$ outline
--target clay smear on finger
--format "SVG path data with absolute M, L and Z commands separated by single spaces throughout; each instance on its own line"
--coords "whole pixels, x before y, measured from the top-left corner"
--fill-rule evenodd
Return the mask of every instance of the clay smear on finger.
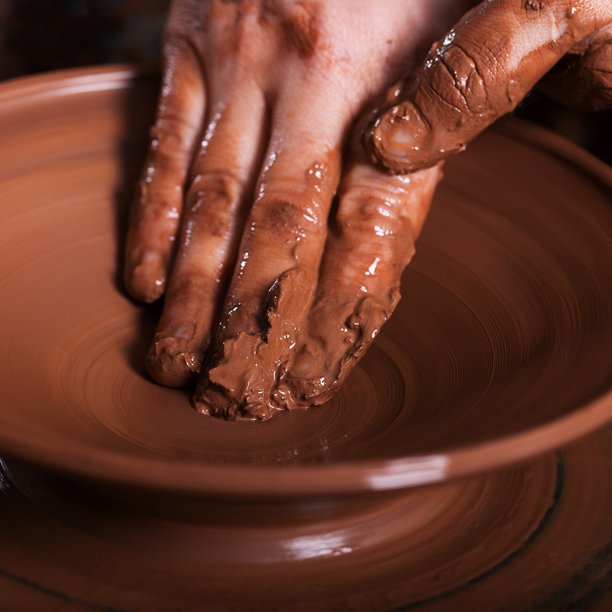
M 303 343 L 294 361 L 291 376 L 287 377 L 279 389 L 284 396 L 291 397 L 294 404 L 306 407 L 320 405 L 328 401 L 342 384 L 349 373 L 363 356 L 381 329 L 393 312 L 400 299 L 399 281 L 395 286 L 391 287 L 385 300 L 372 296 L 362 297 L 353 302 L 349 302 L 338 308 L 336 313 L 331 313 L 323 307 L 314 313 L 314 318 L 329 317 L 334 320 L 344 320 L 343 324 L 337 329 L 326 330 L 324 326 L 312 332 Z M 325 331 L 331 332 L 328 337 Z
M 193 381 L 194 375 L 200 372 L 202 355 L 209 342 L 213 325 L 219 314 L 235 262 L 248 204 L 261 147 L 265 110 L 263 98 L 242 87 L 235 97 L 238 101 L 231 105 L 219 107 L 219 111 L 212 117 L 192 166 L 191 180 L 187 192 L 175 260 L 167 290 L 163 312 L 155 335 L 155 339 L 147 357 L 147 371 L 157 381 L 168 386 L 182 386 Z
M 156 332 L 153 342 L 147 354 L 145 361 L 147 371 L 156 381 L 169 386 L 183 386 L 189 382 L 193 375 L 198 374 L 201 369 L 201 356 L 199 352 L 194 352 L 193 347 L 196 330 L 194 325 L 185 324 L 173 330 L 173 334 L 169 334 L 165 331 Z
M 414 246 L 430 205 L 435 187 L 442 173 L 438 167 L 407 177 L 380 177 L 375 170 L 361 165 L 344 179 L 349 186 L 340 205 L 338 222 L 341 227 L 329 238 L 315 305 L 309 318 L 307 331 L 285 383 L 286 392 L 299 405 L 319 405 L 329 400 L 361 358 L 393 312 L 400 299 L 400 282 L 402 273 L 415 253 Z
M 296 407 L 278 390 L 278 384 L 284 377 L 301 332 L 299 323 L 305 316 L 310 301 L 304 300 L 305 291 L 314 280 L 298 267 L 282 275 L 270 288 L 267 303 L 262 314 L 262 331 L 255 333 L 240 332 L 237 336 L 221 341 L 214 365 L 208 372 L 208 377 L 202 380 L 194 399 L 195 406 L 202 413 L 232 420 L 241 418 L 267 420 L 281 410 Z
M 428 167 L 448 156 L 464 149 L 467 143 L 499 117 L 513 110 L 544 74 L 583 40 L 611 20 L 600 7 L 595 11 L 585 2 L 574 1 L 540 2 L 530 0 L 524 3 L 503 1 L 483 3 L 471 11 L 440 41 L 434 44 L 416 76 L 411 74 L 399 101 L 382 110 L 379 116 L 364 132 L 364 143 L 372 160 L 394 173 L 405 173 Z
M 347 181 L 352 187 L 341 202 L 337 220 L 339 226 L 329 237 L 313 307 L 309 298 L 316 279 L 299 265 L 281 276 L 273 285 L 261 318 L 262 331 L 242 332 L 220 341 L 217 355 L 206 379 L 201 382 L 195 401 L 200 412 L 229 419 L 246 418 L 269 419 L 280 411 L 323 404 L 332 396 L 364 354 L 394 310 L 400 298 L 400 280 L 402 272 L 414 254 L 414 240 L 420 230 L 441 172 L 437 167 L 410 177 L 388 177 L 361 163 Z M 386 197 L 381 196 L 381 178 L 386 190 Z
M 205 103 L 204 85 L 199 63 L 191 50 L 184 45 L 174 41 L 164 44 L 164 74 L 155 125 L 151 129 L 148 155 L 141 176 L 136 197 L 132 207 L 126 243 L 125 284 L 128 291 L 137 299 L 151 303 L 163 295 L 183 206 L 183 187 L 201 126 Z
M 295 161 L 291 158 L 279 156 L 280 164 L 261 180 L 258 189 L 259 199 L 255 202 L 242 242 L 240 255 L 226 302 L 225 311 L 208 364 L 208 380 L 202 380 L 195 402 L 202 412 L 228 418 L 255 418 L 265 420 L 279 411 L 296 407 L 290 398 L 284 397 L 278 386 L 289 367 L 317 287 L 317 276 L 327 233 L 326 220 L 338 177 L 338 155 L 335 151 L 324 161 L 305 164 L 304 177 L 296 184 Z

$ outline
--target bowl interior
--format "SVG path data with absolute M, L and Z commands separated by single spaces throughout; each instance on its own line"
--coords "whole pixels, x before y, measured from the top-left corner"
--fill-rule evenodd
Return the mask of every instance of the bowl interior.
M 336 398 L 321 408 L 284 414 L 266 423 L 230 423 L 201 416 L 190 408 L 187 392 L 162 388 L 145 377 L 141 361 L 160 309 L 137 306 L 122 293 L 117 274 L 126 209 L 143 155 L 155 99 L 155 80 L 134 79 L 128 70 L 106 70 L 61 73 L 2 86 L 0 112 L 0 207 L 0 291 L 3 315 L 0 322 L 0 449 L 36 461 L 102 477 L 156 482 L 204 489 L 227 468 L 243 467 L 254 477 L 278 473 L 298 487 L 302 469 L 323 482 L 339 466 L 350 466 L 352 474 L 431 456 L 449 462 L 464 449 L 495 445 L 529 432 L 543 432 L 529 452 L 544 450 L 557 442 L 551 426 L 582 413 L 591 428 L 610 417 L 610 403 L 601 411 L 601 401 L 610 391 L 612 211 L 603 168 L 573 147 L 512 121 L 487 132 L 463 154 L 449 162 L 414 260 L 403 279 L 403 297 L 393 318 Z M 599 401 L 596 418 L 588 406 Z M 481 468 L 486 468 L 490 455 L 483 455 Z

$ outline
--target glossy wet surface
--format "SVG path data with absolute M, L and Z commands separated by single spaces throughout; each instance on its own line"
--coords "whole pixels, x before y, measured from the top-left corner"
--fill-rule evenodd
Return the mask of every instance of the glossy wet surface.
M 612 566 L 612 432 L 609 427 L 557 453 L 551 453 L 520 467 L 398 494 L 377 505 L 353 498 L 350 512 L 322 502 L 298 504 L 278 522 L 263 504 L 237 505 L 200 501 L 171 512 L 166 495 L 147 497 L 147 511 L 134 502 L 118 501 L 80 486 L 3 464 L 0 516 L 5 526 L 0 532 L 0 590 L 7 609 L 109 610 L 292 609 L 416 609 L 431 610 L 472 609 L 511 610 L 610 609 Z
M 605 427 L 578 442 L 507 469 L 481 472 L 556 447 L 609 421 L 610 269 L 610 171 L 554 137 L 511 122 L 490 132 L 448 167 L 415 259 L 403 282 L 404 297 L 393 319 L 336 399 L 323 408 L 282 415 L 268 423 L 225 423 L 198 415 L 189 405 L 187 393 L 160 388 L 143 375 L 143 356 L 158 313 L 135 306 L 119 289 L 117 274 L 125 207 L 141 160 L 154 97 L 152 81 L 130 86 L 130 71 L 107 70 L 49 76 L 3 87 L 0 93 L 1 163 L 0 292 L 3 297 L 0 355 L 0 448 L 7 456 L 0 473 L 0 606 L 13 610 L 170 610 L 287 608 L 384 609 L 608 609 L 612 602 L 612 429 Z M 413 486 L 468 473 L 474 476 L 424 487 Z M 41 472 L 38 463 L 60 469 L 56 474 Z M 341 491 L 361 492 L 352 498 L 338 495 Z
M 144 355 L 158 312 L 134 305 L 122 292 L 117 276 L 124 213 L 141 160 L 154 99 L 154 80 L 130 86 L 130 71 L 103 71 L 62 74 L 4 87 L 0 120 L 3 135 L 0 181 L 3 220 L 0 232 L 2 316 L 0 447 L 16 455 L 97 477 L 203 491 L 325 491 L 383 488 L 434 481 L 504 463 L 558 445 L 608 420 L 611 416 L 609 354 L 612 337 L 609 296 L 612 210 L 609 205 L 610 170 L 550 135 L 510 122 L 486 134 L 465 154 L 450 162 L 412 264 L 403 279 L 403 298 L 393 318 L 336 398 L 321 408 L 284 414 L 268 423 L 228 423 L 206 418 L 190 408 L 188 393 L 159 387 L 143 374 Z

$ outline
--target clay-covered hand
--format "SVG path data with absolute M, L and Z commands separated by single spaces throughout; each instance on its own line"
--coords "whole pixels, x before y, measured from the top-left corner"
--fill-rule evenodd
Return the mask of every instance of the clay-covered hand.
M 406 177 L 394 177 L 370 165 L 357 138 L 349 138 L 356 118 L 392 83 L 462 14 L 470 3 L 453 0 L 396 1 L 296 0 L 176 0 L 171 7 L 164 39 L 162 88 L 148 156 L 131 216 L 126 247 L 125 283 L 134 298 L 150 303 L 165 294 L 164 310 L 145 364 L 153 378 L 166 385 L 181 386 L 200 373 L 194 404 L 204 413 L 233 418 L 270 418 L 276 411 L 325 402 L 363 352 L 398 302 L 400 275 L 410 258 L 440 173 L 437 167 Z
M 388 101 L 364 133 L 364 140 L 371 159 L 394 173 L 406 173 L 432 166 L 446 157 L 463 149 L 467 143 L 499 117 L 513 110 L 535 84 L 546 75 L 541 84 L 546 92 L 571 105 L 596 110 L 612 106 L 612 0 L 486 0 L 471 10 L 432 48 L 419 70 L 410 74 L 403 84 L 388 92 Z

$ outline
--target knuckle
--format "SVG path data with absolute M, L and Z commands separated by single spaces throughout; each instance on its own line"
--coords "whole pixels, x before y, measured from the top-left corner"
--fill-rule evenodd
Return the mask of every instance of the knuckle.
M 338 209 L 335 220 L 337 230 L 343 233 L 357 232 L 372 235 L 381 236 L 388 235 L 390 227 L 396 224 L 398 215 L 397 204 L 393 199 L 376 196 L 358 190 L 345 196 L 342 200 Z
M 437 53 L 430 64 L 425 66 L 430 70 L 429 84 L 431 88 L 433 97 L 441 103 L 463 113 L 478 114 L 486 110 L 488 103 L 486 84 L 484 73 L 495 71 L 495 65 L 482 66 L 488 61 L 482 58 L 487 56 L 486 49 L 478 53 L 473 53 L 458 45 L 454 45 Z
M 256 16 L 252 11 L 247 10 L 240 15 L 240 18 L 236 19 L 233 25 L 232 38 L 233 43 L 237 51 L 241 54 L 249 55 L 252 50 L 256 49 L 261 40 L 261 27 Z
M 255 222 L 278 234 L 298 238 L 317 233 L 323 230 L 323 225 L 321 217 L 320 206 L 316 201 L 303 197 L 290 197 L 280 194 L 267 194 L 265 198 L 260 200 L 254 210 Z
M 151 191 L 148 184 L 141 180 L 138 187 L 138 215 L 141 221 L 159 228 L 164 227 L 175 229 L 178 223 L 180 204 L 180 194 L 177 189 L 171 191 L 160 189 Z M 176 191 L 176 196 L 172 196 Z
M 233 63 L 239 64 L 243 61 L 253 66 L 253 59 L 258 55 L 257 51 L 262 45 L 266 39 L 266 33 L 262 27 L 257 2 L 224 2 L 216 1 L 209 4 L 210 13 L 207 23 L 208 36 L 203 44 L 214 57 L 216 62 L 232 58 Z M 250 58 L 250 62 L 246 61 Z
M 210 236 L 219 237 L 227 236 L 232 229 L 232 218 L 236 213 L 242 194 L 242 185 L 238 178 L 224 172 L 215 172 L 196 176 L 188 189 L 186 201 L 188 214 L 192 224 L 197 221 L 199 225 L 198 230 Z
M 189 30 L 182 27 L 170 25 L 165 30 L 163 34 L 162 44 L 162 48 L 166 63 L 178 57 L 183 57 L 192 54 L 193 47 L 189 37 Z
M 148 152 L 149 162 L 156 167 L 165 168 L 172 168 L 177 167 L 182 169 L 187 163 L 187 157 L 190 151 L 190 147 L 182 133 L 182 126 L 180 122 L 167 119 L 158 119 L 155 124 L 150 130 L 149 137 L 149 150 Z
M 168 295 L 176 302 L 180 300 L 184 305 L 194 301 L 200 301 L 206 297 L 209 293 L 207 290 L 208 279 L 203 271 L 198 269 L 189 269 L 171 279 Z
M 227 210 L 223 210 L 211 205 L 210 200 L 199 200 L 199 201 L 189 208 L 189 220 L 187 228 L 190 235 L 197 233 L 217 238 L 221 238 L 229 235 L 232 225 L 230 214 Z
M 199 203 L 210 203 L 216 206 L 236 202 L 240 197 L 242 189 L 242 182 L 235 176 L 228 172 L 222 171 L 211 172 L 209 171 L 196 175 L 193 179 L 188 189 L 187 196 L 188 205 L 193 206 Z
M 321 17 L 321 7 L 314 3 L 300 2 L 294 2 L 290 3 L 274 0 L 268 4 L 268 12 L 272 13 L 278 20 L 285 46 L 299 57 L 303 59 L 308 59 L 319 54 L 321 47 L 320 43 Z

